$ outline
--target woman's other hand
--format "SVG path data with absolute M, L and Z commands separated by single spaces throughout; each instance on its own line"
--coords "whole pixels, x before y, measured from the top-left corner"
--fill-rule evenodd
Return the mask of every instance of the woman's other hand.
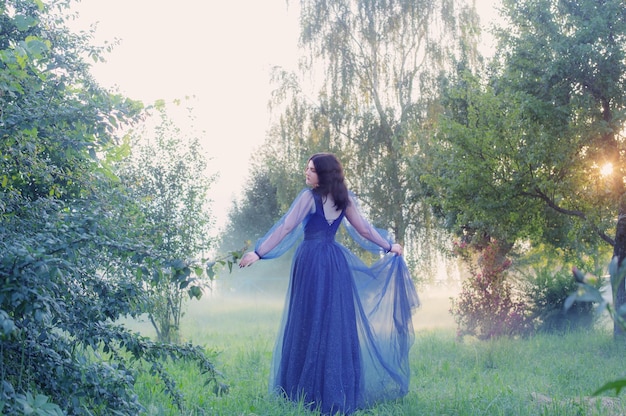
M 403 255 L 403 246 L 397 243 L 393 243 L 391 247 L 390 252 L 394 253 L 401 256 Z
M 247 252 L 241 259 L 239 263 L 239 267 L 241 268 L 250 266 L 252 264 L 260 259 L 258 255 L 254 252 L 253 251 L 251 252 Z

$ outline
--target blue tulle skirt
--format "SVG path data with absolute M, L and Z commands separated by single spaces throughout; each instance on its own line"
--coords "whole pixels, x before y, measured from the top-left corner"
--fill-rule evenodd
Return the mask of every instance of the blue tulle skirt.
M 295 253 L 283 317 L 272 361 L 270 389 L 295 401 L 301 401 L 325 414 L 347 414 L 372 405 L 379 401 L 400 398 L 408 392 L 410 375 L 408 353 L 414 339 L 411 311 L 419 305 L 418 297 L 402 257 L 388 254 L 369 267 L 347 249 L 332 239 L 313 238 L 303 240 Z

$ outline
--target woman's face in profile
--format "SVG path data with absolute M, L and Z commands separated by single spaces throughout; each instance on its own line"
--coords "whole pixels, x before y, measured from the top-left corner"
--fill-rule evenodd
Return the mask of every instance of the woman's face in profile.
M 305 171 L 306 184 L 311 187 L 313 188 L 317 187 L 319 183 L 318 176 L 316 172 L 315 167 L 312 160 L 309 160 L 308 164 Z

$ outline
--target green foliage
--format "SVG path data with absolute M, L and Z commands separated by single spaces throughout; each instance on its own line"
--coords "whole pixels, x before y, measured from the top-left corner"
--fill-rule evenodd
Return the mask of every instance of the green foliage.
M 452 299 L 452 306 L 450 310 L 457 324 L 459 337 L 466 335 L 471 335 L 484 340 L 507 336 L 524 335 L 528 334 L 531 328 L 527 312 L 527 306 L 523 301 L 516 299 L 511 285 L 506 279 L 506 271 L 511 265 L 511 261 L 502 257 L 497 243 L 491 243 L 480 250 L 480 270 L 471 269 L 471 277 L 463 281 L 461 290 L 456 299 Z M 472 248 L 465 244 L 458 244 L 457 253 L 465 257 L 468 263 Z
M 626 307 L 623 305 L 619 307 L 615 301 L 619 285 L 623 285 L 626 278 L 626 262 L 619 263 L 616 255 L 609 264 L 609 273 L 613 298 L 612 302 L 607 299 L 601 292 L 598 287 L 598 283 L 602 281 L 601 277 L 590 275 L 586 275 L 577 268 L 573 268 L 572 272 L 577 285 L 578 289 L 567 298 L 564 306 L 565 310 L 568 310 L 577 303 L 585 302 L 596 306 L 599 311 L 607 311 L 612 320 L 624 331 L 626 331 Z M 606 383 L 592 394 L 598 395 L 607 391 L 614 390 L 617 395 L 622 389 L 626 388 L 626 378 L 622 378 Z
M 301 172 L 308 156 L 317 151 L 329 151 L 337 154 L 344 165 L 348 185 L 361 199 L 372 223 L 390 228 L 398 241 L 407 244 L 406 254 L 432 256 L 437 237 L 430 210 L 424 203 L 425 190 L 421 184 L 421 178 L 428 166 L 424 161 L 432 135 L 432 126 L 439 109 L 434 82 L 451 57 L 461 53 L 475 60 L 478 23 L 475 10 L 464 1 L 438 2 L 426 1 L 377 1 L 359 2 L 340 0 L 336 1 L 301 1 L 301 42 L 306 51 L 305 59 L 301 60 L 302 81 L 294 74 L 276 71 L 275 78 L 279 83 L 274 93 L 275 105 L 282 104 L 280 119 L 273 127 L 264 149 L 267 164 L 278 188 L 279 202 L 291 201 L 302 183 L 301 177 L 296 178 L 299 186 L 294 186 L 294 172 Z M 311 93 L 305 88 L 312 72 L 317 80 Z
M 150 371 L 160 376 L 168 390 L 175 396 L 175 385 L 161 368 L 159 361 L 168 358 L 193 360 L 207 369 L 206 380 L 216 379 L 217 373 L 199 348 L 188 346 L 172 346 L 144 339 L 113 323 L 126 314 L 135 315 L 144 303 L 142 283 L 133 273 L 141 267 L 147 255 L 142 246 L 134 245 L 117 235 L 121 230 L 107 227 L 106 221 L 101 221 L 100 216 L 105 214 L 97 208 L 106 206 L 105 202 L 92 198 L 84 201 L 73 200 L 71 211 L 62 203 L 49 201 L 23 202 L 21 207 L 11 207 L 25 211 L 3 221 L 0 273 L 3 283 L 0 293 L 0 308 L 2 312 L 1 372 L 3 380 L 1 398 L 9 410 L 19 406 L 19 392 L 37 391 L 54 398 L 56 404 L 70 414 L 84 414 L 83 408 L 116 410 L 125 414 L 133 414 L 143 409 L 133 393 L 136 371 L 132 365 L 135 360 L 150 362 Z
M 207 282 L 201 265 L 207 261 L 200 258 L 211 246 L 210 229 L 212 221 L 208 200 L 208 192 L 214 177 L 208 175 L 206 162 L 198 139 L 189 137 L 169 118 L 164 105 L 157 105 L 155 125 L 152 129 L 147 127 L 134 134 L 134 141 L 130 148 L 130 156 L 118 165 L 117 171 L 130 200 L 130 205 L 127 209 L 133 212 L 134 220 L 129 226 L 159 257 L 166 259 L 153 271 L 145 270 L 148 285 L 146 291 L 150 307 L 146 309 L 160 341 L 177 341 L 180 322 L 183 313 L 184 301 L 188 298 L 199 298 Z
M 217 268 L 220 268 L 226 266 L 231 273 L 234 267 L 242 257 L 245 252 L 248 248 L 247 244 L 240 249 L 233 251 L 231 251 L 225 255 L 209 262 L 206 265 L 206 273 L 211 281 L 215 280 L 217 277 Z
M 554 0 L 530 1 L 505 0 L 503 4 L 503 13 L 508 25 L 500 29 L 498 53 L 487 71 L 475 71 L 460 63 L 442 85 L 444 110 L 428 183 L 432 185 L 434 204 L 450 229 L 457 233 L 486 233 L 507 242 L 527 241 L 591 253 L 604 243 L 612 244 L 611 234 L 620 199 L 624 193 L 624 141 L 622 135 L 625 120 L 626 41 L 626 5 L 620 0 L 604 1 L 601 8 L 596 1 L 566 2 Z M 615 169 L 611 175 L 603 175 L 601 167 L 610 162 Z
M 270 167 L 255 164 L 250 168 L 250 178 L 248 185 L 244 188 L 242 197 L 240 201 L 234 201 L 228 213 L 228 223 L 223 232 L 220 244 L 221 250 L 229 250 L 240 247 L 246 241 L 255 241 L 264 235 L 280 217 L 281 213 L 278 201 L 278 186 L 271 181 Z
M 29 391 L 25 396 L 17 396 L 16 401 L 20 406 L 21 404 L 23 414 L 26 415 L 53 416 L 60 416 L 64 414 L 58 405 L 48 402 L 48 397 L 43 395 L 38 395 L 34 397 Z M 0 405 L 0 410 L 3 408 Z
M 570 294 L 576 290 L 577 286 L 576 282 L 571 278 L 571 274 L 565 270 L 555 270 L 551 267 L 539 268 L 533 276 L 529 276 L 525 282 L 524 291 L 534 324 L 535 330 L 542 332 L 562 332 L 580 328 L 590 328 L 594 322 L 594 308 L 592 304 L 587 302 L 574 302 L 566 310 L 565 303 Z M 599 279 L 594 286 L 599 289 L 604 279 Z
M 17 0 L 0 4 L 0 404 L 3 414 L 138 414 L 144 410 L 134 391 L 137 374 L 143 365 L 157 377 L 172 399 L 180 405 L 180 391 L 161 363 L 168 360 L 185 360 L 195 363 L 201 369 L 203 380 L 216 383 L 219 376 L 203 349 L 189 345 L 175 345 L 150 341 L 116 323 L 122 316 L 135 316 L 146 309 L 146 270 L 153 275 L 173 261 L 146 244 L 133 225 L 139 213 L 110 168 L 126 156 L 127 145 L 118 146 L 118 134 L 138 119 L 143 105 L 102 90 L 91 79 L 83 56 L 98 58 L 101 51 L 88 45 L 90 34 L 73 35 L 63 25 L 67 1 Z M 183 267 L 177 267 L 180 282 L 192 276 Z

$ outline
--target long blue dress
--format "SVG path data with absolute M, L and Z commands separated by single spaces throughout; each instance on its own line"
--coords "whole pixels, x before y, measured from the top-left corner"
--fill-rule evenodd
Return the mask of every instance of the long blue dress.
M 344 222 L 349 232 L 364 248 L 379 252 L 391 246 L 382 231 L 371 226 L 356 209 L 356 200 L 351 198 L 350 222 L 346 220 L 346 209 L 334 220 L 326 220 L 321 197 L 311 190 L 304 190 L 296 199 L 289 210 L 256 245 L 256 250 L 263 259 L 273 258 L 285 253 L 304 233 L 304 238 L 295 251 L 283 317 L 273 356 L 270 379 L 270 390 L 294 401 L 302 400 L 308 406 L 325 414 L 348 414 L 381 401 L 403 397 L 408 391 L 410 374 L 408 354 L 414 339 L 411 311 L 419 305 L 419 300 L 406 266 L 401 256 L 387 254 L 369 268 L 350 251 L 334 240 L 340 225 Z

